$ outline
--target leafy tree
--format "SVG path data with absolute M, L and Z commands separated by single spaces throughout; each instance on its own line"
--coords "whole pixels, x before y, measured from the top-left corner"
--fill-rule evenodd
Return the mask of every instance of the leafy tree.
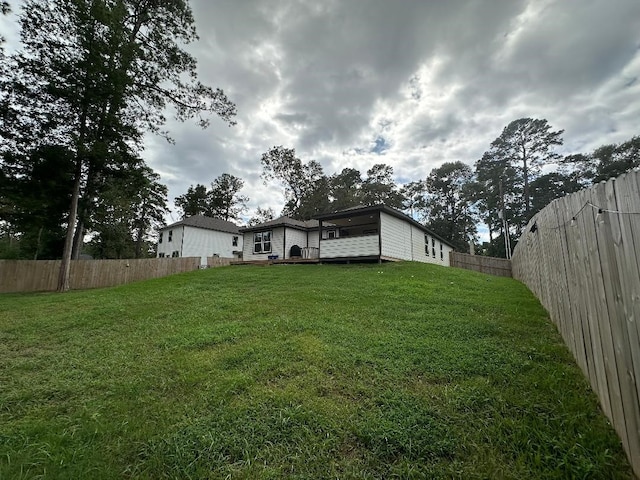
M 18 253 L 14 254 L 21 258 L 30 259 L 49 259 L 58 257 L 64 240 L 64 224 L 70 197 L 70 187 L 73 181 L 73 160 L 71 152 L 62 147 L 42 147 L 33 151 L 27 156 L 6 154 L 0 168 L 0 221 L 6 222 L 8 234 L 20 237 Z
M 254 215 L 250 219 L 248 222 L 248 226 L 253 226 L 267 222 L 273 220 L 275 217 L 275 211 L 270 207 L 264 209 L 259 206 L 256 210 Z
M 330 208 L 335 211 L 341 210 L 359 205 L 361 201 L 362 178 L 360 173 L 357 169 L 349 168 L 344 168 L 340 173 L 336 173 L 329 178 L 329 186 Z
M 91 253 L 97 258 L 140 258 L 146 256 L 145 245 L 159 226 L 164 225 L 164 215 L 167 211 L 167 188 L 159 182 L 159 176 L 142 162 L 129 168 L 110 171 L 102 186 L 88 227 L 95 235 L 91 243 Z
M 208 198 L 209 208 L 207 212 L 209 216 L 220 218 L 229 221 L 238 219 L 240 215 L 246 211 L 246 204 L 249 198 L 238 193 L 244 187 L 244 181 L 238 177 L 225 173 L 213 181 L 211 185 L 211 190 L 208 194 Z
M 473 181 L 473 172 L 471 167 L 461 162 L 448 162 L 437 168 L 432 170 L 425 182 L 427 194 L 424 203 L 426 212 L 427 226 L 440 236 L 449 240 L 458 251 L 467 252 L 469 248 L 468 242 L 476 238 L 476 219 L 470 187 Z
M 166 186 L 160 183 L 160 176 L 144 164 L 139 171 L 136 182 L 137 188 L 131 203 L 133 211 L 133 228 L 135 244 L 135 258 L 140 258 L 148 256 L 149 250 L 143 248 L 145 244 L 156 244 L 152 241 L 152 237 L 159 228 L 165 225 L 164 215 L 168 212 L 167 201 L 167 196 L 168 190 Z
M 530 186 L 532 198 L 531 214 L 534 215 L 541 210 L 554 199 L 563 197 L 571 193 L 576 192 L 582 188 L 581 184 L 577 180 L 575 176 L 556 171 L 540 176 L 531 182 Z
M 504 236 L 504 218 L 510 226 L 515 226 L 517 231 L 525 224 L 522 197 L 522 189 L 521 172 L 506 159 L 502 158 L 493 150 L 483 153 L 482 158 L 476 162 L 475 167 L 476 182 L 469 187 L 477 206 L 480 217 L 488 227 L 490 243 L 493 243 L 494 235 L 499 238 Z M 503 248 L 501 256 L 506 256 Z
M 265 181 L 272 180 L 279 180 L 284 187 L 286 202 L 283 213 L 298 219 L 305 220 L 310 218 L 313 214 L 324 211 L 328 208 L 329 202 L 328 196 L 329 192 L 328 185 L 321 166 L 318 162 L 312 160 L 305 164 L 295 156 L 295 149 L 291 149 L 280 146 L 276 146 L 262 155 L 261 162 L 263 169 L 262 177 Z
M 367 177 L 362 184 L 362 204 L 367 205 L 385 204 L 390 207 L 401 209 L 403 205 L 404 197 L 398 189 L 393 179 L 393 167 L 383 164 L 374 164 L 367 172 Z
M 195 186 L 190 186 L 185 194 L 184 194 L 175 198 L 175 204 L 181 211 L 181 219 L 196 215 L 204 215 L 208 213 L 209 206 L 208 203 L 208 193 L 205 185 L 198 184 Z
M 419 181 L 413 181 L 406 184 L 400 189 L 404 199 L 403 206 L 404 211 L 407 212 L 410 217 L 415 218 L 420 212 L 424 212 L 425 208 L 425 203 L 424 199 L 426 191 L 426 187 L 424 179 Z
M 176 197 L 175 205 L 182 211 L 181 218 L 185 218 L 199 214 L 223 219 L 228 221 L 237 219 L 246 209 L 246 204 L 249 199 L 243 196 L 238 193 L 244 185 L 244 180 L 229 174 L 224 173 L 213 181 L 209 190 L 203 185 L 190 186 L 186 194 Z
M 27 0 L 20 18 L 22 49 L 11 57 L 11 77 L 3 80 L 7 94 L 0 99 L 4 108 L 0 132 L 3 137 L 3 148 L 19 152 L 44 144 L 62 144 L 74 154 L 74 180 L 59 285 L 59 291 L 68 290 L 69 266 L 80 198 L 109 162 L 117 164 L 136 154 L 140 148 L 143 131 L 156 132 L 168 138 L 167 132 L 161 129 L 165 122 L 164 108 L 171 105 L 178 119 L 196 118 L 201 126 L 207 126 L 209 112 L 232 124 L 236 106 L 219 90 L 214 90 L 197 81 L 195 59 L 180 46 L 197 39 L 192 13 L 186 0 L 153 1 L 149 0 Z
M 640 136 L 634 136 L 630 140 L 617 144 L 609 144 L 601 146 L 589 154 L 580 154 L 567 156 L 562 161 L 562 165 L 569 170 L 570 174 L 578 176 L 580 182 L 583 186 L 587 186 L 616 177 L 633 169 L 640 167 Z
M 531 198 L 529 185 L 534 176 L 539 172 L 542 165 L 558 160 L 560 156 L 552 150 L 553 146 L 559 145 L 563 143 L 561 136 L 564 130 L 552 131 L 546 119 L 521 118 L 512 122 L 504 128 L 500 136 L 492 142 L 491 147 L 493 153 L 498 159 L 508 162 L 510 166 L 519 169 L 523 183 L 522 193 L 526 220 L 530 219 Z

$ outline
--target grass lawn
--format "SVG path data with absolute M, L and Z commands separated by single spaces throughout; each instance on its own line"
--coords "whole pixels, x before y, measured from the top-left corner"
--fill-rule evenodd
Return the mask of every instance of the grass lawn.
M 0 478 L 94 479 L 109 478 L 353 479 L 396 478 L 631 478 L 631 471 L 616 435 L 601 412 L 595 398 L 542 307 L 523 285 L 513 280 L 423 264 L 403 263 L 379 265 L 228 267 L 200 271 L 114 288 L 58 294 L 0 295 Z

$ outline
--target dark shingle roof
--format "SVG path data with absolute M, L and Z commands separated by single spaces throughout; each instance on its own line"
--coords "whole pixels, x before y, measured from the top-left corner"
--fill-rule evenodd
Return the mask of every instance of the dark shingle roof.
M 316 220 L 300 221 L 284 216 L 282 216 L 273 220 L 252 226 L 241 227 L 240 232 L 261 230 L 266 228 L 270 228 L 284 226 L 290 227 L 302 230 L 317 229 L 320 223 Z
M 238 234 L 239 232 L 238 226 L 231 222 L 217 218 L 209 217 L 202 215 L 197 215 L 188 217 L 182 220 L 162 228 L 160 229 L 163 230 L 180 226 L 190 226 L 209 230 L 213 230 L 227 233 Z

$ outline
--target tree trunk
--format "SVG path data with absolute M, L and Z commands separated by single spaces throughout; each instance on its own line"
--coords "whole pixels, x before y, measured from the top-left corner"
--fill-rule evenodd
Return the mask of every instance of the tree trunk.
M 135 256 L 135 258 L 142 258 L 142 245 L 144 233 L 144 229 L 143 225 L 138 225 L 137 231 L 136 233 L 135 248 L 134 252 Z
M 78 215 L 78 223 L 74 236 L 72 252 L 72 260 L 78 260 L 82 251 L 83 244 L 84 240 L 84 235 L 85 231 L 84 222 L 82 218 L 82 215 Z
M 526 158 L 523 158 L 523 164 L 524 186 L 525 208 L 525 216 L 527 221 L 529 220 L 530 204 L 529 190 L 528 171 L 527 162 Z
M 70 268 L 74 235 L 75 233 L 75 226 L 77 218 L 77 214 L 82 176 L 82 163 L 80 159 L 76 159 L 76 169 L 74 185 L 66 235 L 58 281 L 57 292 L 67 292 L 70 288 Z
M 37 239 L 36 248 L 34 256 L 34 260 L 37 260 L 38 258 L 40 248 L 41 244 L 41 238 L 43 230 L 43 229 L 42 225 L 39 230 Z

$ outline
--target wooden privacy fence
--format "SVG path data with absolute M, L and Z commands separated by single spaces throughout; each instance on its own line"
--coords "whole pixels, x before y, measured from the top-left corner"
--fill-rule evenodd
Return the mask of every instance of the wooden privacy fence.
M 640 173 L 636 171 L 554 201 L 532 219 L 517 244 L 512 261 L 514 277 L 524 282 L 540 300 L 550 315 L 598 397 L 603 410 L 619 435 L 636 475 L 640 476 Z
M 231 258 L 215 257 L 207 257 L 207 268 L 211 268 L 223 266 L 228 266 L 230 265 L 232 261 L 236 260 Z
M 500 276 L 511 277 L 512 273 L 511 261 L 507 259 L 466 254 L 455 252 L 450 252 L 450 266 L 477 271 L 483 273 Z
M 70 283 L 71 289 L 88 289 L 119 285 L 141 280 L 156 278 L 198 269 L 200 265 L 200 257 L 187 257 L 185 258 L 162 258 L 119 260 L 75 260 L 71 262 L 70 277 Z M 56 291 L 60 264 L 60 260 L 38 260 L 34 261 L 22 260 L 0 260 L 0 293 L 19 292 Z

